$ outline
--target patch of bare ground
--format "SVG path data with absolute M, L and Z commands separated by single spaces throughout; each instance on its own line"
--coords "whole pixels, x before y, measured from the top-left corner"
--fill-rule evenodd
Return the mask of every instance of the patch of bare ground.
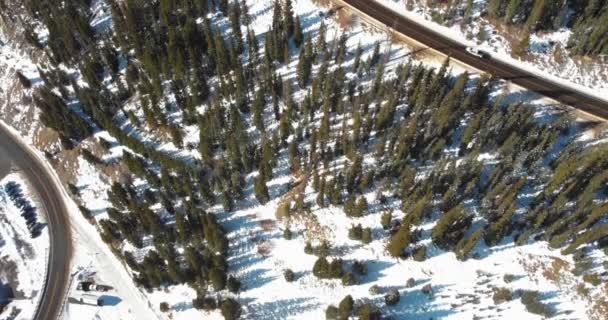
M 296 199 L 303 196 L 310 176 L 301 172 L 296 172 L 293 176 L 297 179 L 291 190 L 284 195 L 282 197 L 278 204 L 276 215 L 277 219 L 283 222 L 286 228 L 290 227 L 293 224 L 302 225 L 304 230 L 303 234 L 306 241 L 315 243 L 319 243 L 329 239 L 330 232 L 329 228 L 320 224 L 316 216 L 309 209 L 297 210 L 292 210 L 291 205 Z
M 52 150 L 56 146 L 59 141 L 59 136 L 57 132 L 49 128 L 45 127 L 41 127 L 36 133 L 33 138 L 33 143 L 34 141 L 35 146 L 41 150 Z
M 65 181 L 70 181 L 72 182 L 76 180 L 77 172 L 79 166 L 78 163 L 78 158 L 81 154 L 79 146 L 75 148 L 70 150 L 64 150 L 61 152 L 56 154 L 54 158 L 51 163 L 53 167 L 61 179 Z
M 558 257 L 541 257 L 528 255 L 524 258 L 518 260 L 527 272 L 530 279 L 537 282 L 540 276 L 557 286 L 563 294 L 568 294 L 573 298 L 585 301 L 586 305 L 586 314 L 589 319 L 594 320 L 608 320 L 608 284 L 601 287 L 592 288 L 580 277 L 574 276 L 570 271 L 571 267 L 570 263 Z

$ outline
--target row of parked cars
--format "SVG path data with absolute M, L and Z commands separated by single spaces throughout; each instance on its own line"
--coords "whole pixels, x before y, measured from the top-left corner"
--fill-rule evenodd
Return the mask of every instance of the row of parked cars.
M 24 197 L 21 187 L 19 184 L 13 181 L 11 181 L 6 184 L 4 188 L 9 197 L 13 202 L 21 211 L 21 215 L 26 221 L 27 226 L 31 237 L 34 238 L 39 237 L 41 233 L 42 225 L 38 222 L 37 217 L 37 212 L 35 207 L 31 204 L 29 200 Z

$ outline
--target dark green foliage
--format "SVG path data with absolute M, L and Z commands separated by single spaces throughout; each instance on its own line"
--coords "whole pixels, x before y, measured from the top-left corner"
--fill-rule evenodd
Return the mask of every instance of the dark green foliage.
M 511 301 L 512 299 L 512 295 L 511 291 L 507 288 L 496 288 L 495 290 L 494 288 L 493 300 L 495 304 L 499 304 L 505 302 Z
M 172 1 L 108 0 L 113 29 L 100 35 L 88 25 L 93 12 L 81 2 L 25 8 L 49 30 L 48 43 L 41 43 L 31 31 L 26 36 L 33 45 L 46 46 L 50 62 L 76 69 L 89 86 L 80 88 L 74 77 L 52 66 L 39 69 L 44 84 L 37 86 L 33 96 L 44 124 L 58 132 L 63 146 L 73 148 L 95 130 L 107 131 L 120 145 L 131 149 L 116 161 L 130 171 L 109 192 L 108 218 L 98 221 L 103 241 L 118 249 L 126 242 L 140 248 L 150 236 L 154 247 L 139 264 L 130 252 L 123 257 L 135 275 L 135 282 L 147 290 L 184 282 L 201 292 L 207 288 L 237 292 L 240 286 L 236 278 L 226 277 L 228 240 L 214 212 L 202 211 L 222 205 L 230 213 L 251 188 L 260 203 L 270 202 L 269 182 L 285 169 L 284 156 L 288 152 L 290 173 L 312 178 L 318 207 L 343 206 L 346 214 L 354 218 L 382 211 L 381 223 L 384 229 L 372 234 L 380 242 L 390 237 L 387 248 L 392 256 L 424 260 L 427 247 L 415 244 L 420 239 L 419 224 L 437 222 L 430 238 L 440 248 L 454 251 L 459 259 L 466 260 L 481 238 L 491 247 L 510 235 L 517 235 L 518 245 L 539 236 L 566 253 L 578 252 L 589 243 L 602 242 L 606 233 L 606 204 L 600 201 L 608 181 L 606 147 L 582 148 L 575 142 L 556 153 L 546 151 L 564 147 L 572 135 L 566 117 L 552 122 L 538 121 L 533 109 L 523 105 L 508 106 L 488 98 L 496 82 L 488 77 L 451 76 L 448 60 L 435 71 L 410 62 L 393 69 L 377 42 L 368 61 L 362 61 L 363 48 L 356 49 L 352 68 L 346 34 L 330 36 L 324 23 L 318 33 L 304 34 L 300 19 L 293 12 L 291 1 L 275 0 L 272 24 L 261 45 L 250 27 L 252 18 L 244 1 Z M 490 0 L 487 9 L 492 19 L 535 30 L 555 30 L 563 25 L 562 17 L 571 16 L 573 31 L 570 51 L 579 54 L 606 54 L 606 5 L 601 1 L 570 2 L 564 6 L 547 0 Z M 326 260 L 331 251 L 327 242 L 313 248 L 308 242 L 304 252 L 320 256 L 312 272 L 320 278 L 341 279 L 345 285 L 356 284 L 356 277 L 368 273 L 364 263 L 354 262 L 351 273 L 344 271 L 340 259 Z M 180 149 L 198 148 L 201 160 L 180 158 L 188 152 L 169 153 L 158 150 L 157 142 L 139 139 L 162 131 Z M 455 21 L 459 10 L 470 20 L 473 0 L 449 3 L 442 21 Z M 318 208 L 299 194 L 292 212 L 282 215 L 292 217 Z M 368 243 L 373 240 L 371 229 L 357 225 L 348 230 L 350 237 Z M 544 191 L 528 204 L 519 203 L 523 190 L 545 185 Z M 202 296 L 192 301 L 195 308 L 214 309 L 218 301 Z M 466 203 L 479 212 L 475 233 L 469 231 L 472 218 L 459 204 Z M 299 54 L 296 73 L 282 80 L 285 64 Z M 199 145 L 183 138 L 192 125 L 199 125 Z M 490 166 L 479 158 L 480 154 L 496 154 L 498 160 Z M 589 262 L 581 258 L 574 271 L 584 276 Z M 93 153 L 83 150 L 83 156 L 92 163 L 103 164 Z M 294 188 L 272 188 L 273 197 L 280 197 Z M 372 191 L 383 195 L 369 205 L 365 199 Z M 132 179 L 148 181 L 148 188 L 134 187 Z M 361 318 L 374 318 L 375 313 L 369 305 Z M 400 207 L 405 215 L 393 216 L 391 209 Z M 100 141 L 106 153 L 114 145 Z M 16 74 L 24 87 L 29 86 L 20 73 Z M 352 298 L 347 316 L 354 316 Z M 292 232 L 286 227 L 284 237 L 290 240 Z M 216 11 L 224 17 L 219 28 Z M 451 152 L 452 146 L 460 146 L 459 153 Z M 90 219 L 90 212 L 81 210 Z
M 412 235 L 410 231 L 410 226 L 403 224 L 398 230 L 390 239 L 388 246 L 388 250 L 391 255 L 395 257 L 401 257 L 404 255 L 404 251 L 414 240 Z
M 319 278 L 330 278 L 329 271 L 329 263 L 325 257 L 319 257 L 315 263 L 312 270 L 313 274 L 314 275 Z
M 238 279 L 231 275 L 231 276 L 228 277 L 227 283 L 227 287 L 229 291 L 233 293 L 237 293 L 240 291 L 241 287 L 241 283 Z
M 376 295 L 380 293 L 380 289 L 378 285 L 372 285 L 369 290 L 370 291 L 368 291 L 370 295 Z
M 287 240 L 291 240 L 293 236 L 292 233 L 292 231 L 288 228 L 286 228 L 283 233 L 283 238 Z
M 336 320 L 338 319 L 338 315 L 339 313 L 338 308 L 332 305 L 329 305 L 326 309 L 325 313 L 326 319 L 327 320 Z
M 397 304 L 400 300 L 400 294 L 398 290 L 393 288 L 391 289 L 389 289 L 389 290 L 385 296 L 385 302 L 388 306 L 392 306 Z
M 528 312 L 544 316 L 545 317 L 550 317 L 553 313 L 551 309 L 540 301 L 539 291 L 527 291 L 522 294 L 521 298 L 521 302 L 525 305 Z
M 383 228 L 384 229 L 386 230 L 390 228 L 392 220 L 392 211 L 385 211 L 381 216 L 381 224 Z
M 307 254 L 313 254 L 313 250 L 312 246 L 310 242 L 306 242 L 305 244 L 304 251 Z
M 412 256 L 415 261 L 417 261 L 421 262 L 426 260 L 427 250 L 426 246 L 419 246 L 413 249 Z
M 288 282 L 293 282 L 295 279 L 295 273 L 290 269 L 286 269 L 283 273 L 284 279 Z
M 441 217 L 432 231 L 432 238 L 434 243 L 438 246 L 445 249 L 451 248 L 460 241 L 472 222 L 473 217 L 467 213 L 462 206 L 456 206 L 448 211 Z
M 239 303 L 235 300 L 231 298 L 224 299 L 221 303 L 220 307 L 222 316 L 227 320 L 235 320 L 239 318 L 240 318 L 241 313 L 241 309 L 242 309 Z
M 358 279 L 356 277 L 353 273 L 349 272 L 345 272 L 341 279 L 342 285 L 347 286 L 355 285 L 359 283 Z
M 91 127 L 80 117 L 65 104 L 62 99 L 45 86 L 38 88 L 34 94 L 34 103 L 42 112 L 40 118 L 43 124 L 54 129 L 62 136 L 79 141 L 83 139 L 92 133 Z
M 226 276 L 224 271 L 216 268 L 212 268 L 209 272 L 209 279 L 215 290 L 218 291 L 223 290 L 226 286 Z
M 353 311 L 354 301 L 352 297 L 353 296 L 347 295 L 340 302 L 338 308 L 338 314 L 340 319 L 348 319 L 350 315 L 351 315 Z
M 341 278 L 343 274 L 342 263 L 342 259 L 334 259 L 330 262 L 324 257 L 322 256 L 318 258 L 313 267 L 313 274 L 317 277 L 322 279 Z
M 381 313 L 378 309 L 377 307 L 370 303 L 365 303 L 359 308 L 358 315 L 360 320 L 379 320 L 381 317 Z
M 211 297 L 198 297 L 195 299 L 193 299 L 192 303 L 194 308 L 197 309 L 202 310 L 209 311 L 213 310 L 217 308 L 217 300 Z
M 170 307 L 168 303 L 166 302 L 161 302 L 159 307 L 161 312 L 164 312 L 165 313 L 170 311 Z

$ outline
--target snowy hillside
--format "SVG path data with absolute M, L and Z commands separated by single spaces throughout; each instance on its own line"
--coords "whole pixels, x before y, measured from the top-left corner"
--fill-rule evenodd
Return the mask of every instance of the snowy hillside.
M 25 107 L 36 106 L 45 128 L 23 126 L 29 120 L 1 115 L 41 150 L 66 185 L 73 201 L 71 210 L 76 247 L 73 272 L 90 274 L 114 288 L 104 295 L 109 305 L 98 307 L 69 302 L 64 313 L 68 319 L 346 319 L 430 319 L 542 319 L 604 319 L 608 313 L 607 208 L 608 133 L 603 125 L 574 117 L 535 94 L 510 88 L 502 81 L 492 81 L 432 56 L 417 61 L 408 47 L 343 10 L 335 12 L 327 1 L 281 1 L 279 10 L 272 0 L 222 1 L 208 6 L 182 1 L 97 1 L 86 4 L 64 4 L 54 13 L 80 28 L 67 28 L 56 20 L 45 21 L 48 31 L 38 31 L 45 67 L 37 71 L 32 62 L 6 48 L 7 64 L 31 81 L 33 89 L 24 89 Z M 600 71 L 578 83 L 602 88 Z M 2 76 L 18 87 L 12 71 Z M 23 1 L 46 12 L 38 1 Z M 73 282 L 68 297 L 78 295 Z
M 446 1 L 430 4 L 426 1 L 414 0 L 375 0 L 409 17 L 423 21 L 435 28 L 445 27 L 453 37 L 471 45 L 486 48 L 496 56 L 505 59 L 512 58 L 525 66 L 538 69 L 576 85 L 593 89 L 597 95 L 608 98 L 608 59 L 606 55 L 593 57 L 571 55 L 567 50 L 570 46 L 571 37 L 576 37 L 568 27 L 531 33 L 528 45 L 525 49 L 525 54 L 516 53 L 526 31 L 513 26 L 509 26 L 491 19 L 487 15 L 489 0 L 454 2 L 452 9 L 455 19 L 441 23 L 437 18 L 446 14 Z M 473 3 L 469 12 L 467 3 Z M 468 15 L 468 22 L 465 23 L 464 15 Z M 409 2 L 410 6 L 405 5 Z

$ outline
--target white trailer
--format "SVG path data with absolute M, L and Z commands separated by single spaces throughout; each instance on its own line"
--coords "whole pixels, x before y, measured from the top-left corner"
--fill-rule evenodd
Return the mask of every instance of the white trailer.
M 84 304 L 86 304 L 98 306 L 102 306 L 103 304 L 103 300 L 98 296 L 90 294 L 82 294 L 78 300 L 78 301 Z

